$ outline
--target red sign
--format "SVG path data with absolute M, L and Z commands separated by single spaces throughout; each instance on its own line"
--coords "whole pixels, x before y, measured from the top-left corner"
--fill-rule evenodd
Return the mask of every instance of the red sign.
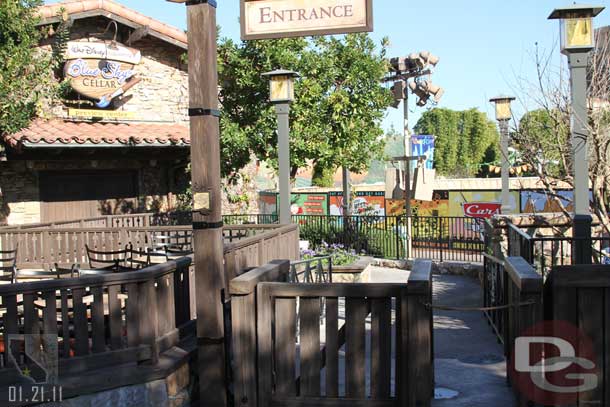
M 501 214 L 501 203 L 489 203 L 478 202 L 474 203 L 464 203 L 463 205 L 464 215 L 467 217 L 479 218 L 483 218 L 488 219 L 497 214 Z

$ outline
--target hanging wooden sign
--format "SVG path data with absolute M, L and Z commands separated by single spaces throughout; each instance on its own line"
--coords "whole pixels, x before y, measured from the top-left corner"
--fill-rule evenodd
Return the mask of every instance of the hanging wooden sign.
M 265 39 L 317 35 L 326 35 L 373 31 L 373 21 L 372 0 L 241 0 L 241 36 L 243 40 Z
M 141 52 L 115 43 L 99 42 L 69 42 L 65 57 L 66 61 L 64 69 L 64 75 L 69 81 L 72 88 L 77 92 L 96 101 L 96 107 L 105 108 L 109 106 L 114 98 L 121 95 L 141 80 L 135 77 L 135 66 L 141 62 Z

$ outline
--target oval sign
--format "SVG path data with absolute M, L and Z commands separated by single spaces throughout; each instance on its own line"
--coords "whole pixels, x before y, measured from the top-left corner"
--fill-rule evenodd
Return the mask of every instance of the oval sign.
M 135 76 L 134 66 L 141 62 L 141 55 L 139 51 L 116 44 L 111 44 L 103 42 L 70 42 L 66 54 L 66 63 L 64 69 L 64 74 L 73 89 L 80 94 L 96 101 L 96 106 L 102 108 L 108 107 L 113 99 L 125 92 L 140 81 Z
M 501 203 L 475 202 L 477 203 L 464 203 L 463 207 L 465 217 L 482 218 L 488 219 L 497 214 L 501 214 Z

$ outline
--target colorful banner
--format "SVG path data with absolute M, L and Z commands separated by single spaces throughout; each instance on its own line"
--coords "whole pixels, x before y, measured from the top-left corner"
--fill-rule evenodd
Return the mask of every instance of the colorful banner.
M 418 156 L 425 155 L 426 159 L 424 167 L 427 169 L 434 169 L 435 138 L 436 136 L 430 135 L 411 135 L 411 156 Z M 417 167 L 417 161 L 411 161 L 411 168 L 414 169 Z
M 277 194 L 274 192 L 260 192 L 258 201 L 259 211 L 260 214 L 276 215 L 278 214 L 277 207 Z
M 467 216 L 465 212 L 464 203 L 470 204 L 475 203 L 501 203 L 501 191 L 449 191 L 449 212 L 448 216 L 458 216 L 460 217 Z M 511 191 L 509 197 L 508 214 L 512 214 L 519 213 L 519 205 L 520 195 L 518 191 Z
M 292 215 L 328 215 L 328 195 L 325 193 L 293 193 L 291 196 L 291 205 L 290 209 Z
M 557 196 L 553 197 L 549 196 L 543 192 L 535 191 L 521 191 L 521 213 L 549 213 L 562 212 L 561 207 L 563 205 L 567 211 L 572 211 L 573 207 L 571 202 L 573 197 L 573 191 L 557 191 Z
M 363 192 L 357 192 L 356 196 L 353 200 L 351 210 L 353 215 L 360 215 L 383 216 L 386 214 L 386 203 L 384 191 L 365 191 Z M 329 192 L 329 215 L 343 215 L 343 196 L 342 192 Z

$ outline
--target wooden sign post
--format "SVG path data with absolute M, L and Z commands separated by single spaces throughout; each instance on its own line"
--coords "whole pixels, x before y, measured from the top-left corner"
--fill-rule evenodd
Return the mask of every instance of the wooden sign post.
M 222 221 L 218 89 L 216 29 L 216 0 L 167 0 L 176 3 L 186 3 L 188 20 L 189 100 L 193 205 L 193 241 L 197 305 L 197 327 L 200 406 L 227 406 L 227 387 L 225 371 L 225 338 L 223 320 L 222 291 L 227 285 L 224 271 Z M 341 7 L 331 0 L 269 0 L 246 2 L 242 2 L 242 24 L 245 20 L 244 10 L 256 17 L 245 24 L 245 38 L 275 38 L 300 35 L 322 35 L 372 30 L 372 0 L 344 0 Z M 257 31 L 256 25 L 270 24 Z M 286 23 L 295 23 L 293 28 L 285 27 Z
M 225 287 L 223 251 L 220 156 L 218 90 L 216 28 L 216 0 L 188 0 L 187 5 L 188 34 L 189 110 L 190 122 L 193 207 L 193 240 L 196 292 L 199 390 L 200 406 L 218 407 L 227 405 L 227 387 L 225 371 L 225 340 L 223 318 L 222 291 Z M 182 3 L 186 1 L 171 0 Z

